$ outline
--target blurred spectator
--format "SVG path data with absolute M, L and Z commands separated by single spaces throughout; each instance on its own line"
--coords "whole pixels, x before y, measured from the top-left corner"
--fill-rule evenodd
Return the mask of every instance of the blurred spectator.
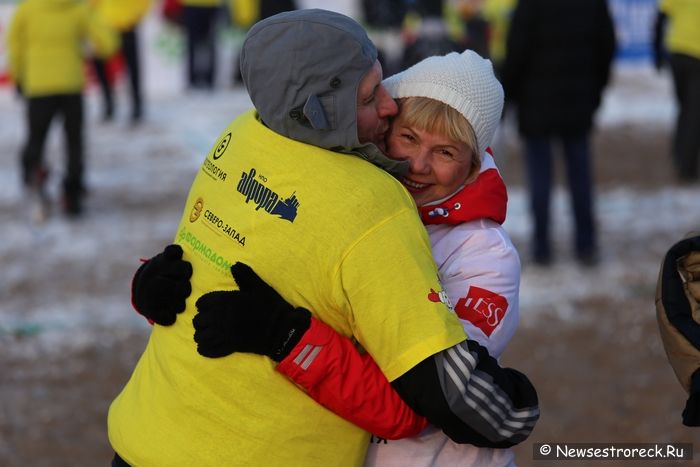
M 451 37 L 443 14 L 445 7 L 445 0 L 414 0 L 409 3 L 409 13 L 419 18 L 416 32 L 406 35 L 407 41 L 401 63 L 401 69 L 405 69 L 428 57 L 435 55 L 443 55 L 455 51 L 460 52 L 464 49 Z
M 291 11 L 297 9 L 296 0 L 259 0 L 260 10 L 260 20 L 264 19 L 282 12 Z
M 217 59 L 216 34 L 216 23 L 221 5 L 221 0 L 180 0 L 182 7 L 182 18 L 186 33 L 187 41 L 187 79 L 188 87 L 194 89 L 214 89 Z
M 488 46 L 489 56 L 494 66 L 497 77 L 501 76 L 506 53 L 506 40 L 511 17 L 517 0 L 485 0 L 482 9 L 482 13 L 488 24 L 489 32 L 489 41 Z
M 382 65 L 384 76 L 389 76 L 399 71 L 401 67 L 401 56 L 403 52 L 401 33 L 409 2 L 405 0 L 362 0 L 361 4 L 365 25 L 370 37 L 377 47 L 379 55 L 379 60 Z
M 672 153 L 677 179 L 682 182 L 693 182 L 698 180 L 698 159 L 700 155 L 700 0 L 660 0 L 654 36 L 655 66 L 660 70 L 666 58 L 664 54 L 667 50 L 672 74 L 678 110 Z M 667 21 L 669 27 L 666 33 L 666 26 Z
M 525 155 L 529 185 L 531 209 L 534 217 L 534 262 L 545 266 L 552 261 L 550 234 L 550 198 L 553 180 L 552 142 L 561 142 L 575 222 L 575 256 L 582 264 L 591 265 L 597 262 L 598 256 L 594 217 L 592 173 L 589 138 L 594 114 L 599 106 L 604 88 L 608 82 L 611 64 L 615 49 L 615 37 L 613 23 L 605 0 L 519 0 L 514 12 L 508 36 L 506 58 L 502 79 L 506 92 L 506 98 L 516 105 L 519 130 L 525 142 Z
M 182 26 L 182 5 L 180 0 L 163 0 L 163 1 L 160 7 L 160 12 L 165 21 L 170 24 L 178 27 Z
M 255 22 L 286 11 L 292 11 L 297 9 L 296 0 L 229 0 L 228 4 L 228 8 L 232 24 L 246 32 Z M 239 62 L 240 51 L 236 50 L 235 56 L 233 61 L 232 80 L 233 85 L 242 84 Z
M 460 18 L 464 28 L 464 42 L 463 47 L 474 51 L 485 58 L 489 58 L 489 24 L 484 14 L 484 0 L 451 0 L 453 6 Z
M 121 40 L 121 52 L 129 78 L 131 97 L 131 119 L 133 123 L 139 122 L 143 114 L 139 57 L 138 51 L 139 47 L 137 31 L 137 26 L 147 12 L 151 5 L 151 0 L 92 0 L 97 11 L 107 23 L 119 32 Z M 93 61 L 96 76 L 100 85 L 103 97 L 103 119 L 112 120 L 114 113 L 114 95 L 112 87 L 114 77 L 109 75 L 106 60 L 97 56 Z
M 44 166 L 43 155 L 46 137 L 53 117 L 58 114 L 63 117 L 67 151 L 66 166 L 63 182 L 63 205 L 65 213 L 72 217 L 80 215 L 82 211 L 82 199 L 85 193 L 84 177 L 83 116 L 82 89 L 85 81 L 83 53 L 86 41 L 92 46 L 96 54 L 106 56 L 113 53 L 118 47 L 118 36 L 90 8 L 86 3 L 69 0 L 46 1 L 42 0 L 27 0 L 18 4 L 10 24 L 8 35 L 9 65 L 10 74 L 26 98 L 28 138 L 21 154 L 22 180 L 32 196 L 37 195 L 42 201 L 42 218 L 48 209 L 48 200 L 44 186 L 48 171 Z

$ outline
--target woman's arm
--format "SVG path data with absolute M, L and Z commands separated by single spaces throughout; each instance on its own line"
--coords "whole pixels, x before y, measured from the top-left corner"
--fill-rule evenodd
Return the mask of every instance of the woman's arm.
M 342 336 L 320 321 L 312 318 L 310 327 L 287 357 L 282 360 L 277 367 L 277 371 L 286 376 L 306 391 L 314 400 L 343 418 L 380 437 L 388 439 L 396 439 L 414 436 L 427 426 L 427 421 L 408 407 L 390 384 L 369 354 L 361 354 L 348 338 Z

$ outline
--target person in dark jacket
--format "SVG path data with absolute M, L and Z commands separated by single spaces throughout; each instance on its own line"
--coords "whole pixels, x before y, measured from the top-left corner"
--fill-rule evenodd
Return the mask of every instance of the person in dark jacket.
M 687 426 L 700 426 L 700 232 L 693 232 L 673 245 L 666 254 L 661 265 L 656 294 L 656 302 L 657 320 L 663 344 L 669 361 L 679 382 L 689 396 L 682 412 L 682 423 Z
M 605 0 L 520 0 L 515 8 L 507 41 L 506 56 L 502 80 L 506 93 L 506 99 L 515 105 L 520 133 L 525 143 L 525 155 L 532 213 L 534 220 L 534 261 L 544 266 L 551 262 L 552 252 L 550 233 L 550 200 L 553 181 L 553 143 L 558 141 L 562 145 L 575 225 L 575 255 L 582 264 L 595 264 L 598 255 L 593 200 L 593 181 L 589 138 L 595 113 L 600 104 L 603 91 L 608 81 L 616 43 L 613 23 Z

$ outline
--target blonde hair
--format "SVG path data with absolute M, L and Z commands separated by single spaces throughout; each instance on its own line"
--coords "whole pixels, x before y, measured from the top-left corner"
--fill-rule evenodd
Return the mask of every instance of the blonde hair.
M 434 134 L 443 136 L 453 141 L 465 144 L 472 153 L 471 168 L 467 180 L 467 184 L 477 177 L 481 167 L 482 156 L 478 151 L 478 146 L 475 132 L 472 126 L 460 112 L 445 103 L 427 97 L 408 97 L 397 100 L 399 111 L 397 119 L 409 126 Z

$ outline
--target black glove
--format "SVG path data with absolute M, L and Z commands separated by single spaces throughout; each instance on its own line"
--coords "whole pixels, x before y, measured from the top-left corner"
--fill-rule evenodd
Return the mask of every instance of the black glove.
M 192 275 L 192 268 L 189 262 L 182 260 L 183 250 L 179 245 L 171 244 L 166 247 L 163 252 L 158 254 L 141 265 L 134 276 L 132 283 L 132 302 L 134 307 L 138 312 L 151 321 L 164 326 L 172 325 L 176 320 L 176 315 L 184 311 L 186 307 L 186 298 L 191 294 L 191 286 L 189 280 Z
M 197 344 L 197 351 L 203 356 L 212 358 L 225 356 L 235 352 L 244 352 L 265 355 L 278 362 L 284 359 L 299 341 L 311 324 L 311 313 L 303 308 L 296 308 L 289 304 L 271 287 L 266 283 L 246 264 L 238 262 L 231 267 L 231 273 L 240 289 L 236 291 L 216 291 L 208 293 L 199 298 L 196 303 L 198 314 L 192 319 L 195 330 L 194 339 Z

